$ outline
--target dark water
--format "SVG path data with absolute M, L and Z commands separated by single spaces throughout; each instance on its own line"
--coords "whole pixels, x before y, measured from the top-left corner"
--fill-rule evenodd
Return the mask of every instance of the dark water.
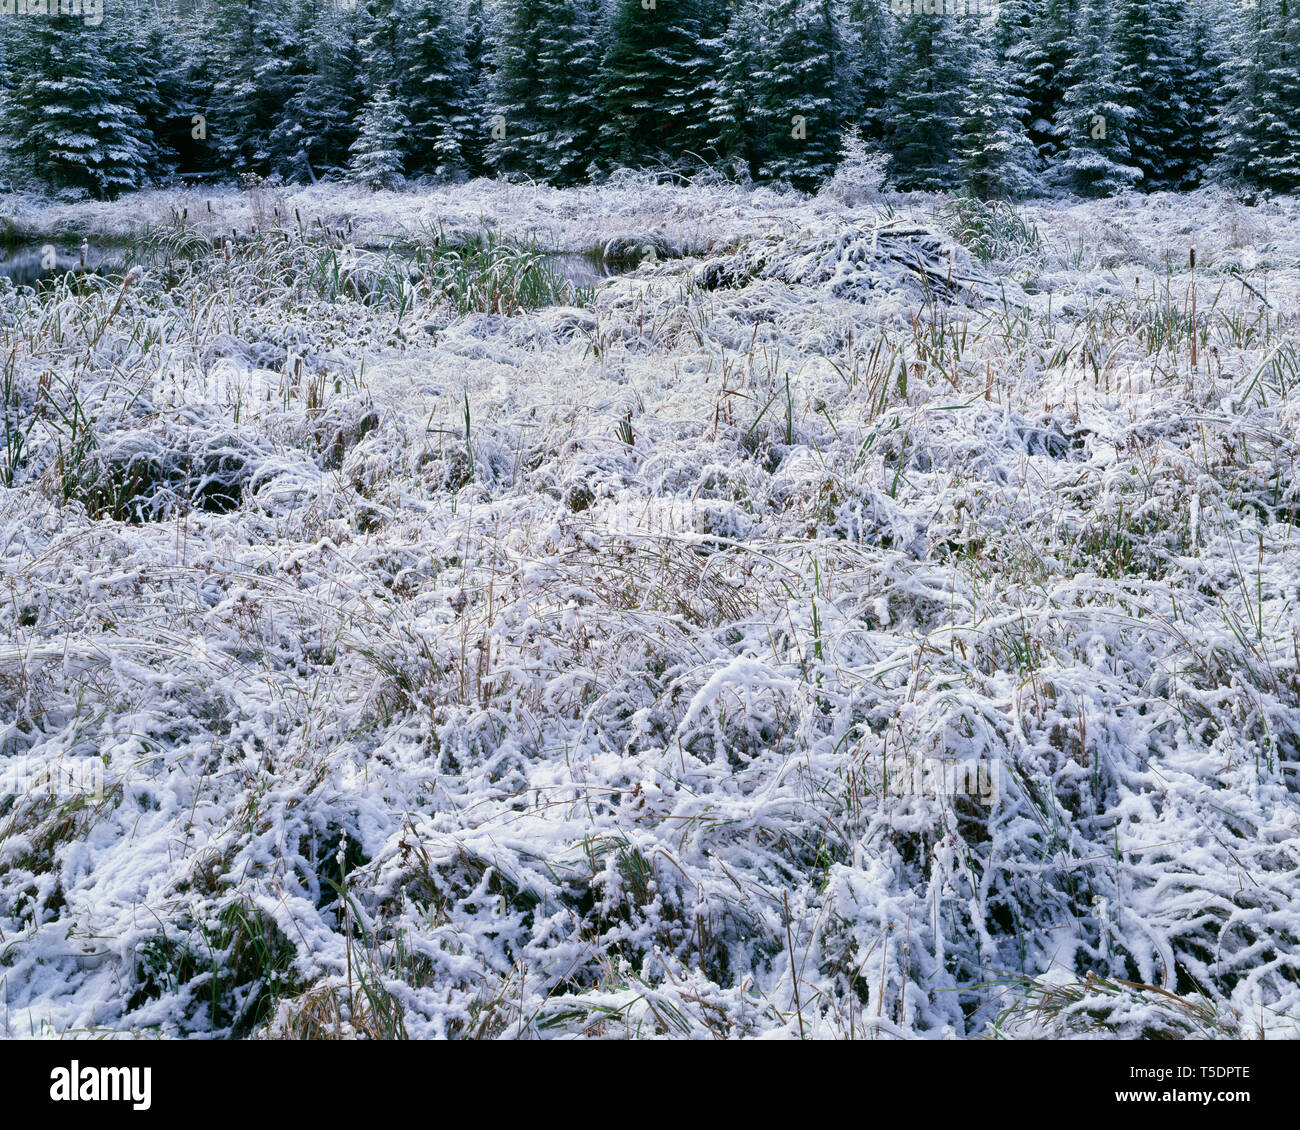
M 617 266 L 606 261 L 580 253 L 556 253 L 553 257 L 556 268 L 574 285 L 583 287 L 596 285 L 605 279 L 626 273 L 628 268 Z
M 18 285 L 32 285 L 39 281 L 48 280 L 64 274 L 85 271 L 105 273 L 124 269 L 125 262 L 123 248 L 115 246 L 90 244 L 83 248 L 81 244 L 56 241 L 41 241 L 26 243 L 0 249 L 0 276 L 6 276 Z

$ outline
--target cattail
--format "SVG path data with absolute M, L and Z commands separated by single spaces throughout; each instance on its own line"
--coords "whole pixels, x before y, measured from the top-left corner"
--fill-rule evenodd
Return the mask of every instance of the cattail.
M 92 349 L 102 337 L 109 323 L 113 321 L 122 306 L 127 290 L 134 284 L 140 281 L 144 273 L 142 267 L 135 265 L 124 276 L 121 289 L 110 312 L 91 343 Z

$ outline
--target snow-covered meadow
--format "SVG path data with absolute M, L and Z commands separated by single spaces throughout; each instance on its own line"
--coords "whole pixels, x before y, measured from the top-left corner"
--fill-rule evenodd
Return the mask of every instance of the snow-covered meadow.
M 1300 1036 L 1300 200 L 1244 204 L 1215 192 L 1026 205 L 997 231 L 939 197 L 804 196 L 628 177 L 611 186 L 562 190 L 488 182 L 400 195 L 344 189 L 160 192 L 77 206 L 6 197 L 2 215 L 24 239 L 135 238 L 142 272 L 0 293 L 4 449 L 0 457 L 0 1034 L 341 1036 L 1288 1037 Z M 608 247 L 641 266 L 555 305 L 487 314 L 384 245 L 437 247 L 483 233 L 571 252 Z

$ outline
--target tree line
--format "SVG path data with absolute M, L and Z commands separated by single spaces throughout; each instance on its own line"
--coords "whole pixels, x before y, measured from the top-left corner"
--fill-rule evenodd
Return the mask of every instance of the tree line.
M 89 5 L 19 0 L 0 19 L 0 158 L 10 182 L 57 193 L 102 196 L 181 178 L 269 177 L 292 183 L 345 178 L 374 186 L 501 174 L 567 185 L 602 179 L 621 168 L 651 168 L 687 175 L 709 168 L 745 180 L 814 189 L 833 173 L 847 129 L 892 156 L 891 181 L 898 189 L 966 189 L 986 197 L 1014 198 L 1055 188 L 1099 196 L 1127 188 L 1181 191 L 1211 178 L 1280 192 L 1300 188 L 1300 0 L 658 0 L 292 0 L 262 5 L 232 0 L 102 0 L 92 22 Z

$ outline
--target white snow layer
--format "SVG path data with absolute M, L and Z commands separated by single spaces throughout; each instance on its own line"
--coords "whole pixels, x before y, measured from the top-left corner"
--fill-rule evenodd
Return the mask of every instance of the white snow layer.
M 900 200 L 892 222 L 814 198 L 629 183 L 562 191 L 482 183 L 420 194 L 142 195 L 111 205 L 25 206 L 21 221 L 122 233 L 173 208 L 212 233 L 313 220 L 371 246 L 390 233 L 492 226 L 573 251 L 625 236 L 688 254 L 604 283 L 588 307 L 503 316 L 305 298 L 292 280 L 259 294 L 256 256 L 149 270 L 121 299 L 113 287 L 43 300 L 5 291 L 6 408 L 29 434 L 0 500 L 0 836 L 0 1033 L 11 1036 L 87 1033 L 786 1036 L 1151 1035 L 1296 1036 L 1300 1004 L 1300 647 L 1297 316 L 1300 203 L 1287 198 L 1248 207 L 1209 193 L 1028 207 L 1047 248 L 1038 263 L 983 267 L 937 232 L 931 199 Z M 162 484 L 136 522 L 88 516 L 84 496 L 64 502 L 73 389 L 92 422 L 99 457 Z M 931 758 L 992 766 L 995 800 L 899 788 L 898 769 Z M 231 364 L 268 395 L 166 400 L 152 391 L 165 374 L 209 372 Z M 891 222 L 971 285 L 935 291 L 879 242 Z M 203 476 L 242 499 L 234 508 L 174 505 Z M 1197 318 L 1198 359 L 1174 332 L 1180 318 Z

